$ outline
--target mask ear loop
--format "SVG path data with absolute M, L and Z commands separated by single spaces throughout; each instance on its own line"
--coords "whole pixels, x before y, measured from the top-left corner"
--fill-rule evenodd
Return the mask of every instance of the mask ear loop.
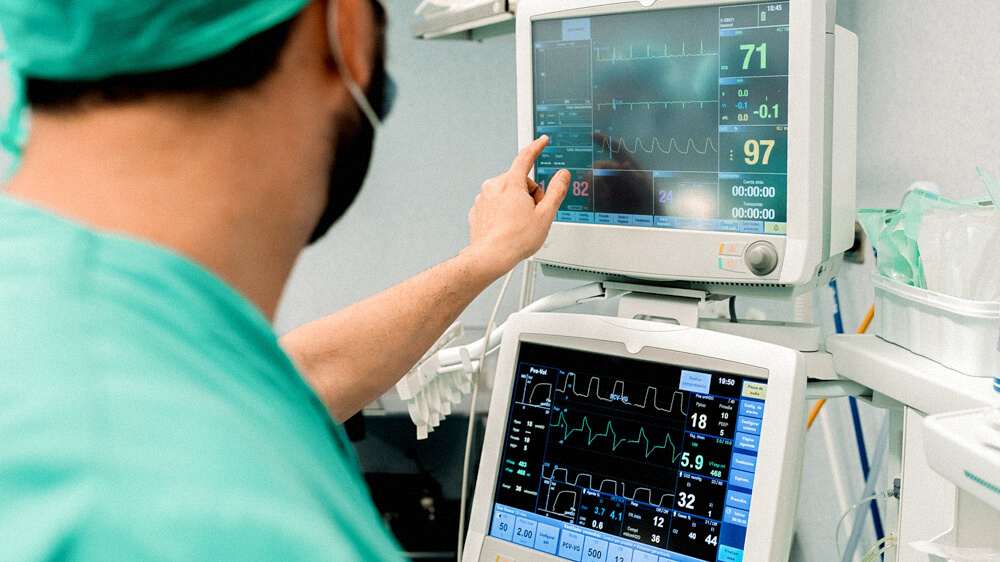
M 13 89 L 14 97 L 6 122 L 5 129 L 0 135 L 0 143 L 7 152 L 13 156 L 13 161 L 6 173 L 5 179 L 9 179 L 18 168 L 26 135 L 22 125 L 22 117 L 27 105 L 25 79 L 15 70 L 10 67 L 9 74 Z M 7 53 L 2 53 L 0 59 L 9 59 Z
M 337 21 L 337 6 L 335 0 L 331 0 L 328 6 L 327 19 L 330 50 L 337 68 L 343 79 L 348 90 L 361 110 L 369 121 L 374 131 L 377 132 L 381 125 L 381 121 L 369 102 L 364 92 L 352 77 L 344 60 L 340 45 Z

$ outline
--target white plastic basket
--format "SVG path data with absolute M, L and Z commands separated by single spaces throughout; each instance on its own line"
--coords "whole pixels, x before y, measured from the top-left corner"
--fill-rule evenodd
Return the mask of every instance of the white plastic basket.
M 873 322 L 877 336 L 961 373 L 977 377 L 996 377 L 1000 371 L 1000 303 L 972 301 L 958 298 L 903 284 L 875 273 L 871 276 L 875 290 L 875 317 Z

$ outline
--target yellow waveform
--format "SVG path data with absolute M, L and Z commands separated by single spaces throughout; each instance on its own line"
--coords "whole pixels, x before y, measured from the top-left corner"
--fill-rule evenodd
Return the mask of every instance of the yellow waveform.
M 616 154 L 624 150 L 630 153 L 634 154 L 641 150 L 646 153 L 653 153 L 656 149 L 665 154 L 669 154 L 675 150 L 681 154 L 687 155 L 692 149 L 698 154 L 704 155 L 708 153 L 709 149 L 717 153 L 718 151 L 711 139 L 706 139 L 704 150 L 699 150 L 694 140 L 690 138 L 684 149 L 681 149 L 675 138 L 670 139 L 667 149 L 663 149 L 661 144 L 658 138 L 652 139 L 650 146 L 647 150 L 641 139 L 637 138 L 632 149 L 627 146 L 624 138 L 620 138 L 615 149 L 615 142 L 611 139 L 605 139 L 603 140 L 600 152 L 608 151 L 612 154 Z

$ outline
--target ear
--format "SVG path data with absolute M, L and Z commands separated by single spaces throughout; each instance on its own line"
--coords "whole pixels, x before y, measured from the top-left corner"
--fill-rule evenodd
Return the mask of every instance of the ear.
M 364 90 L 370 85 L 376 52 L 376 38 L 379 32 L 374 11 L 370 0 L 318 0 L 324 9 L 324 21 L 326 22 L 327 38 L 331 50 L 338 47 L 347 70 L 356 83 Z

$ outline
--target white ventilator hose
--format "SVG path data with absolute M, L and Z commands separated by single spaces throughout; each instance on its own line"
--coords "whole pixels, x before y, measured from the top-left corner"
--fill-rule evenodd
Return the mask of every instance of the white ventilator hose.
M 851 505 L 848 494 L 845 488 L 845 479 L 843 475 L 841 458 L 834 450 L 834 445 L 837 441 L 837 436 L 831 427 L 830 418 L 830 407 L 828 406 L 819 413 L 818 420 L 823 437 L 829 466 L 831 471 L 832 481 L 839 508 L 838 513 L 843 513 Z
M 463 554 L 466 512 L 468 497 L 468 483 L 472 444 L 479 388 L 488 348 L 483 347 L 479 356 L 478 366 L 473 376 L 473 385 L 464 455 L 463 460 L 462 487 L 460 499 L 460 506 L 457 551 L 456 559 L 461 560 Z M 489 339 L 494 328 L 495 321 L 501 304 L 514 271 L 512 269 L 506 276 L 486 327 L 484 339 Z
M 554 311 L 570 307 L 589 299 L 605 296 L 605 291 L 601 283 L 592 283 L 547 296 L 526 306 L 521 312 L 531 312 Z M 489 335 L 489 344 L 485 346 L 485 337 L 464 347 L 467 351 L 469 357 L 478 357 L 482 355 L 484 349 L 489 350 L 499 345 L 505 328 L 505 323 L 495 328 Z M 462 364 L 461 347 L 455 347 L 442 350 L 438 355 L 439 364 L 441 369 Z
M 880 474 L 887 446 L 890 423 L 889 415 L 886 415 L 879 433 L 874 451 L 874 457 L 871 461 L 870 469 L 862 497 L 866 498 L 874 494 L 874 490 Z M 861 537 L 862 528 L 869 510 L 862 510 L 856 516 L 852 526 L 852 530 L 841 562 L 850 562 L 853 558 Z

